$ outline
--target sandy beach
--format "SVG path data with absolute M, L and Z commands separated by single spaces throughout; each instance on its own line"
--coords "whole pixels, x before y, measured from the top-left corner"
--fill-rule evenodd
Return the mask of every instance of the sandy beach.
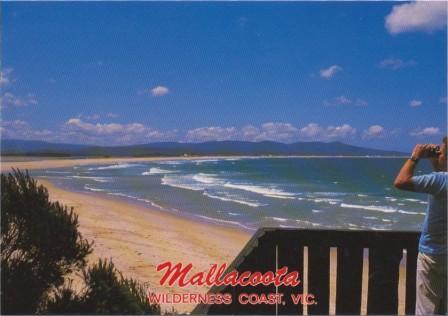
M 86 158 L 64 159 L 59 159 L 45 158 L 37 160 L 26 160 L 26 156 L 23 160 L 15 161 L 1 161 L 1 171 L 4 172 L 9 171 L 13 168 L 25 170 L 50 169 L 86 165 L 93 164 L 97 165 L 116 164 L 120 163 L 141 162 L 153 161 L 168 160 L 191 159 L 207 159 L 212 157 L 178 157 L 125 157 L 103 158 Z
M 156 271 L 156 265 L 166 261 L 188 263 L 193 263 L 195 271 L 206 271 L 212 263 L 230 263 L 249 240 L 250 234 L 243 231 L 212 224 L 208 224 L 197 222 L 181 217 L 174 216 L 156 209 L 152 209 L 123 202 L 116 199 L 102 198 L 92 194 L 81 194 L 60 189 L 49 182 L 39 179 L 39 182 L 48 188 L 51 200 L 57 200 L 69 206 L 74 207 L 75 211 L 79 216 L 80 230 L 84 237 L 95 242 L 93 254 L 89 258 L 89 262 L 95 262 L 99 258 L 111 258 L 119 270 L 126 276 L 135 278 L 143 282 L 149 282 L 150 287 L 154 292 L 161 293 L 175 292 L 180 293 L 206 293 L 207 287 L 181 288 L 160 287 L 159 282 L 161 274 Z M 190 312 L 195 305 L 178 305 L 174 306 L 178 312 Z M 170 309 L 170 305 L 164 305 L 161 310 Z

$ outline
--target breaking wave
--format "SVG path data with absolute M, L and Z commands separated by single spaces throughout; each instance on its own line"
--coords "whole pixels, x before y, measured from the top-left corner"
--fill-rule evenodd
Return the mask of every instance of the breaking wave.
M 139 164 L 121 163 L 117 164 L 115 164 L 107 166 L 95 167 L 88 168 L 88 170 L 101 170 L 118 169 L 130 168 L 132 167 L 141 166 L 143 165 Z
M 155 167 L 153 167 L 149 169 L 150 170 L 142 173 L 140 174 L 143 175 L 151 175 L 164 174 L 175 173 L 179 171 L 169 170 L 163 169 Z

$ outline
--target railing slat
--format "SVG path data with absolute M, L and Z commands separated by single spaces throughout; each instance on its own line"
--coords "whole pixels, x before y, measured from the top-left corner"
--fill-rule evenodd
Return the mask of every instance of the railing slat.
M 409 315 L 415 314 L 416 294 L 416 273 L 417 263 L 418 247 L 416 243 L 415 246 L 407 248 L 406 261 L 406 314 L 411 314 Z
M 274 240 L 266 238 L 267 236 L 260 237 L 259 245 L 247 259 L 238 269 L 239 273 L 246 271 L 258 271 L 262 273 L 269 271 L 275 271 L 276 267 L 275 257 L 276 259 L 276 244 Z M 233 314 L 238 315 L 250 314 L 263 315 L 275 315 L 275 305 L 257 304 L 248 304 L 244 305 L 236 304 L 237 309 L 233 311 Z M 238 300 L 238 296 L 242 293 L 247 293 L 251 294 L 253 293 L 262 294 L 275 293 L 275 285 L 265 286 L 261 284 L 257 286 L 248 286 L 239 288 L 233 298 L 235 302 Z
M 382 246 L 374 246 L 369 249 L 369 275 L 368 298 L 368 314 L 397 314 L 398 310 L 398 292 L 399 270 L 400 261 L 402 257 L 403 247 L 399 247 L 393 240 L 383 240 L 383 242 L 377 243 Z
M 348 245 L 345 247 L 339 247 L 337 251 L 337 279 L 336 302 L 336 314 L 345 315 L 359 315 L 361 306 L 362 290 L 362 272 L 364 259 L 363 256 L 363 248 L 360 246 L 354 246 L 348 247 Z
M 278 244 L 278 269 L 284 266 L 288 266 L 288 272 L 294 271 L 298 271 L 299 273 L 300 284 L 296 287 L 286 286 L 282 286 L 278 288 L 278 292 L 284 294 L 285 305 L 278 305 L 278 315 L 301 315 L 303 312 L 303 307 L 301 304 L 295 305 L 291 303 L 291 294 L 303 293 L 303 246 L 296 243 L 292 244 L 283 242 L 283 243 Z
M 308 305 L 308 314 L 313 315 L 329 315 L 329 292 L 330 270 L 330 248 L 324 240 L 321 245 L 317 240 L 315 244 L 309 244 L 308 249 L 308 292 L 315 296 L 317 304 L 313 305 Z

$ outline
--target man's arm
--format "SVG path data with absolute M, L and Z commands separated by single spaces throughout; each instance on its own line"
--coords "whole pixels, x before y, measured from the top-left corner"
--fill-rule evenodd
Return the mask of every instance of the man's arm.
M 414 191 L 414 184 L 412 180 L 417 163 L 418 159 L 421 159 L 427 149 L 428 145 L 423 145 L 419 144 L 415 146 L 415 147 L 412 153 L 412 159 L 407 159 L 397 176 L 394 182 L 394 186 L 399 189 L 403 190 Z

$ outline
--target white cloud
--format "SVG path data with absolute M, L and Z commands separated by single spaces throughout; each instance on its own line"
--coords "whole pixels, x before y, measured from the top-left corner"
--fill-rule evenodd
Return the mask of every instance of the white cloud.
M 113 118 L 111 119 L 118 118 L 119 116 L 119 115 L 115 113 L 110 112 L 105 114 L 101 113 L 93 113 L 88 115 L 80 114 L 79 114 L 75 117 L 82 120 L 91 121 L 97 121 L 104 118 Z
M 410 132 L 410 135 L 413 136 L 435 136 L 441 134 L 441 132 L 440 128 L 434 127 L 425 127 L 427 128 L 417 129 L 416 129 Z
M 258 135 L 253 139 L 256 141 L 268 140 L 275 141 L 282 141 L 286 142 L 294 140 L 297 136 L 299 130 L 290 123 L 276 122 L 269 122 L 262 124 Z
M 4 93 L 0 97 L 0 109 L 11 107 L 23 107 L 31 105 L 35 105 L 38 104 L 37 98 L 34 94 L 30 93 L 23 95 L 18 96 L 8 91 L 4 91 Z M 4 89 L 6 87 L 11 85 L 15 80 L 13 80 L 11 75 L 13 72 L 13 68 L 5 68 L 0 71 L 0 87 Z
M 309 138 L 318 138 L 322 132 L 324 130 L 316 123 L 309 123 L 308 125 L 300 129 L 300 133 L 302 137 Z
M 28 122 L 21 120 L 16 120 L 12 121 L 1 121 L 1 136 L 7 138 L 23 139 L 27 140 L 32 139 L 42 140 L 42 139 L 58 141 L 56 140 L 58 139 L 54 137 L 54 133 L 47 129 L 33 129 Z
M 86 121 L 87 120 L 96 120 L 100 119 L 100 115 L 96 113 L 91 115 L 85 116 Z
M 110 112 L 105 115 L 109 118 L 117 118 L 120 116 L 116 113 Z
M 274 141 L 287 143 L 294 142 L 301 140 L 315 140 L 327 141 L 331 140 L 353 138 L 356 134 L 356 129 L 347 124 L 343 124 L 339 126 L 333 126 L 323 127 L 315 123 L 309 123 L 306 127 L 299 128 L 289 123 L 281 122 L 267 122 L 258 127 L 251 125 L 246 125 L 241 128 L 212 126 L 213 127 L 202 127 L 187 131 L 185 139 L 190 142 L 233 140 L 260 141 Z
M 325 128 L 321 126 L 316 123 L 309 123 L 308 125 L 300 129 L 300 137 L 309 140 L 327 140 L 342 139 L 351 138 L 355 136 L 357 132 L 356 128 L 354 128 L 348 124 L 344 124 L 339 126 L 329 126 Z
M 235 127 L 207 126 L 193 129 L 180 133 L 176 130 L 161 131 L 140 123 L 129 123 L 125 124 L 113 123 L 90 123 L 78 117 L 69 119 L 58 129 L 52 130 L 32 128 L 27 122 L 19 120 L 0 123 L 3 137 L 25 139 L 35 139 L 56 142 L 92 144 L 97 145 L 124 145 L 149 143 L 157 141 L 181 141 L 194 142 L 236 140 L 257 141 L 274 141 L 286 143 L 301 141 L 347 141 L 357 136 L 357 129 L 348 124 L 344 124 L 332 126 L 323 126 L 316 123 L 310 123 L 302 127 L 298 127 L 286 122 L 267 122 L 258 126 L 248 125 L 239 128 Z M 366 130 L 372 135 L 378 135 L 381 131 L 371 127 Z M 423 132 L 428 134 L 428 129 Z
M 187 141 L 192 142 L 197 142 L 210 141 L 214 140 L 216 141 L 231 140 L 236 138 L 238 134 L 238 130 L 234 127 L 225 128 L 217 126 L 213 126 L 211 127 L 202 127 L 194 129 L 187 131 L 186 135 L 185 137 Z
M 83 121 L 79 118 L 71 118 L 65 123 L 63 132 L 74 137 L 84 143 L 92 143 L 108 145 L 115 144 L 127 144 L 146 143 L 154 141 L 173 140 L 177 134 L 177 130 L 171 130 L 164 132 L 159 131 L 155 129 L 140 123 L 130 123 L 126 124 L 112 123 L 98 123 L 94 124 Z
M 12 80 L 10 77 L 11 73 L 12 75 L 13 69 L 11 68 L 5 68 L 0 71 L 0 87 L 6 86 L 10 84 Z
M 25 96 L 21 97 L 15 95 L 9 92 L 5 92 L 0 99 L 0 103 L 2 108 L 11 107 L 21 107 L 38 104 L 37 97 L 33 94 L 29 94 Z
M 231 127 L 221 127 L 217 126 L 207 127 L 201 127 L 187 131 L 185 139 L 190 142 L 194 142 L 209 141 L 213 140 L 217 141 L 228 140 L 264 141 L 271 141 L 288 142 L 297 140 L 300 130 L 289 123 L 277 122 L 267 122 L 258 127 L 251 125 L 246 125 L 241 128 Z
M 353 102 L 350 99 L 344 96 L 338 96 L 340 97 L 336 97 L 335 99 L 338 104 L 350 104 Z
M 385 129 L 383 126 L 379 125 L 372 125 L 363 131 L 363 138 L 368 138 L 366 139 L 373 138 L 381 138 L 385 136 Z
M 417 63 L 413 60 L 403 61 L 402 59 L 396 58 L 389 58 L 383 60 L 379 63 L 379 67 L 382 68 L 386 69 L 397 70 L 409 67 L 414 65 Z
M 138 123 L 122 124 L 114 123 L 102 124 L 98 123 L 94 124 L 85 122 L 78 118 L 70 118 L 65 124 L 70 128 L 79 132 L 89 135 L 93 135 L 97 136 L 104 135 L 115 135 L 131 133 L 141 133 L 145 131 L 145 125 Z
M 409 106 L 414 107 L 419 107 L 424 103 L 420 100 L 414 99 L 409 102 Z
M 407 3 L 394 6 L 390 14 L 385 19 L 385 26 L 389 33 L 394 34 L 415 31 L 424 31 L 429 32 L 441 29 L 444 29 L 447 23 L 447 3 L 444 1 L 417 1 L 415 2 Z
M 340 96 L 336 97 L 335 97 L 329 100 L 324 100 L 323 103 L 326 106 L 348 105 L 363 106 L 367 106 L 368 102 L 362 99 L 358 98 L 354 100 L 351 99 L 343 95 Z
M 259 133 L 259 128 L 256 127 L 252 125 L 245 125 L 241 130 L 241 135 L 243 140 L 252 140 L 256 138 Z
M 366 100 L 360 99 L 359 98 L 357 99 L 356 100 L 354 104 L 357 106 L 362 106 L 360 107 L 368 106 L 368 102 Z
M 43 129 L 35 129 L 28 123 L 22 120 L 8 121 L 0 121 L 2 137 L 31 140 L 41 140 L 53 142 L 90 144 L 97 145 L 126 145 L 159 141 L 171 141 L 178 139 L 177 130 L 160 131 L 140 123 L 119 124 L 115 123 L 105 124 L 94 124 L 86 122 L 78 118 L 71 118 L 58 129 L 53 130 Z
M 350 138 L 356 135 L 356 129 L 351 126 L 347 124 L 342 124 L 344 125 L 332 127 L 334 126 L 329 126 L 327 129 L 327 134 L 326 136 L 331 139 L 338 138 L 344 139 L 346 138 Z
M 329 100 L 324 100 L 323 103 L 326 106 L 345 105 L 348 105 L 352 103 L 352 100 L 349 98 L 343 95 L 337 97 L 335 97 Z
M 329 80 L 337 73 L 343 70 L 343 69 L 341 66 L 337 65 L 333 65 L 328 68 L 320 70 L 320 75 L 321 77 L 326 79 Z
M 167 87 L 163 86 L 158 86 L 151 89 L 151 95 L 155 97 L 158 97 L 163 96 L 169 93 L 169 89 Z
M 29 128 L 29 124 L 25 121 L 21 120 L 16 120 L 12 121 L 1 121 L 1 125 L 6 128 L 9 127 L 11 127 L 15 129 L 25 129 Z

